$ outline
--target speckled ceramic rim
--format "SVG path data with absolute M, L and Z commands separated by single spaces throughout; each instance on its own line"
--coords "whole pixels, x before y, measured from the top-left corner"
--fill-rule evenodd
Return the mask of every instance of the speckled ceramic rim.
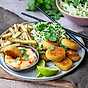
M 59 4 L 60 4 L 60 1 L 58 0 L 56 0 L 56 5 L 61 12 L 72 17 L 84 19 L 88 19 L 88 17 L 84 17 L 76 16 L 70 14 L 62 9 L 61 8 Z
M 77 67 L 82 61 L 85 55 L 85 50 L 81 47 L 80 46 L 82 53 L 80 54 L 82 54 L 81 58 L 78 62 L 74 67 L 67 71 L 64 72 L 66 73 L 60 74 L 60 73 L 54 76 L 48 77 L 36 78 L 38 77 L 27 77 L 16 74 L 15 73 L 11 71 L 12 70 L 8 68 L 5 64 L 2 57 L 1 59 L 0 57 L 1 62 L 0 66 L 2 66 L 0 67 L 8 73 L 22 80 L 29 81 L 45 81 L 57 79 L 67 74 L 72 71 L 76 68 L 77 68 Z M 80 40 L 80 43 L 81 41 L 84 45 L 83 39 L 82 41 L 82 38 L 76 36 L 74 36 Z

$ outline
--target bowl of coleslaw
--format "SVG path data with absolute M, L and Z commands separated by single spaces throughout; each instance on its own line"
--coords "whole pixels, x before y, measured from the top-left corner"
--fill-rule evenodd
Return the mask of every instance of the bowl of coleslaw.
M 73 0 L 56 0 L 56 5 L 57 7 L 64 16 L 73 22 L 80 26 L 88 26 L 88 1 L 86 0 L 82 1 L 84 0 L 75 0 L 77 1 Z

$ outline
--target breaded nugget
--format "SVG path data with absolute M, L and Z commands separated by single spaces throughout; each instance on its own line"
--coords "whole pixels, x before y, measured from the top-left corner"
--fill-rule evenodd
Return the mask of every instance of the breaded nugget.
M 61 44 L 66 47 L 73 50 L 77 50 L 79 46 L 78 45 L 77 43 L 71 40 L 67 39 L 62 39 Z
M 65 57 L 65 52 L 64 48 L 60 47 L 54 47 L 54 49 L 49 49 L 46 51 L 46 55 L 47 59 L 54 61 L 60 61 L 64 59 Z
M 81 57 L 78 55 L 76 51 L 71 50 L 67 50 L 66 52 L 66 56 L 72 60 L 72 61 L 76 61 L 80 60 Z
M 43 41 L 43 48 L 46 49 L 47 49 L 54 46 L 60 46 L 58 44 L 50 41 Z
M 70 69 L 72 67 L 73 63 L 69 58 L 67 58 L 65 59 L 60 62 L 54 62 L 56 66 L 60 68 L 62 70 L 66 71 Z

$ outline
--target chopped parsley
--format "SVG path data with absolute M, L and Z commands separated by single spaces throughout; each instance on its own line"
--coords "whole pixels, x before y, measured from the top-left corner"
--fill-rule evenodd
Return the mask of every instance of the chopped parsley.
M 28 54 L 26 54 L 27 50 L 25 48 L 21 48 L 20 50 L 23 57 L 22 59 L 26 61 L 30 59 Z
M 22 54 L 25 54 L 26 53 L 26 49 L 25 48 L 21 48 L 20 50 Z
M 24 54 L 23 57 L 24 60 L 27 61 L 30 59 L 28 54 Z
M 56 6 L 55 0 L 27 0 L 27 10 L 29 10 L 34 11 L 38 9 L 36 8 L 37 6 L 41 8 L 50 16 L 54 19 L 59 19 L 63 16 Z

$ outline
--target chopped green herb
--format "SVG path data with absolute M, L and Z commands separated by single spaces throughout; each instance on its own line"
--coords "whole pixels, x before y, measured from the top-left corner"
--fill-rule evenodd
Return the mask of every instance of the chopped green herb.
M 25 9 L 30 10 L 32 11 L 36 9 L 36 5 L 34 4 L 36 4 L 36 0 L 28 0 L 27 3 L 27 8 Z
M 38 6 L 44 10 L 48 15 L 55 19 L 61 19 L 59 18 L 63 16 L 59 10 L 57 8 L 55 2 L 55 0 L 28 0 L 27 5 L 27 10 L 31 10 L 34 11 L 38 8 L 35 8 Z
M 49 39 L 51 41 L 57 41 L 58 39 L 57 35 L 54 33 L 52 33 Z
M 28 54 L 24 54 L 23 58 L 26 62 L 27 61 L 30 59 Z
M 21 48 L 20 50 L 22 54 L 25 54 L 26 53 L 26 49 L 25 48 Z
M 68 48 L 62 44 L 59 45 L 65 49 L 65 52 Z

